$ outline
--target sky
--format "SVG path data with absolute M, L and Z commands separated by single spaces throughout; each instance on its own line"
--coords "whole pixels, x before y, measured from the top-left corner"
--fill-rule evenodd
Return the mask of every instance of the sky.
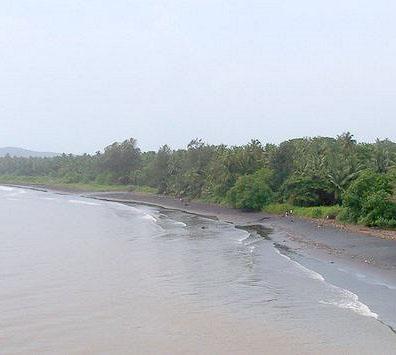
M 359 141 L 374 141 L 376 137 L 396 139 L 396 2 L 383 0 L 336 0 L 328 1 L 306 0 L 199 0 L 195 1 L 175 0 L 158 1 L 148 0 L 1 0 L 0 23 L 0 146 L 17 146 L 42 151 L 92 153 L 113 142 L 135 137 L 143 150 L 155 150 L 165 143 L 177 148 L 186 146 L 191 139 L 199 137 L 210 143 L 244 144 L 254 138 L 264 143 L 277 143 L 294 137 L 311 136 L 335 136 L 345 131 L 351 131 Z

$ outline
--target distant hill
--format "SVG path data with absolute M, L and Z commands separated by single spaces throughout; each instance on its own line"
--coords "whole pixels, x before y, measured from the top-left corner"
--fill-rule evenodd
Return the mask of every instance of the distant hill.
M 4 148 L 0 148 L 0 157 L 4 157 L 8 154 L 13 157 L 53 157 L 59 155 L 59 154 L 51 152 L 41 152 L 33 151 L 21 148 L 13 147 L 2 147 Z

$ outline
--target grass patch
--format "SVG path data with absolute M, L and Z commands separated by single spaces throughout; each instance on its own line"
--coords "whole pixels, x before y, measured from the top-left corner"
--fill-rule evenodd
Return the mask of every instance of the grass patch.
M 336 219 L 343 209 L 343 207 L 337 205 L 333 206 L 327 206 L 305 207 L 301 207 L 295 206 L 288 204 L 271 204 L 264 207 L 263 211 L 268 213 L 282 215 L 293 210 L 293 214 L 296 216 L 311 218 L 323 218 Z
M 113 191 L 131 191 L 147 193 L 157 193 L 157 189 L 146 186 L 125 185 L 113 184 L 98 184 L 93 182 L 87 183 L 68 183 L 64 182 L 60 179 L 53 178 L 46 176 L 4 176 L 0 176 L 0 184 L 30 185 L 44 186 L 50 188 L 54 188 L 71 190 L 82 191 L 98 192 Z

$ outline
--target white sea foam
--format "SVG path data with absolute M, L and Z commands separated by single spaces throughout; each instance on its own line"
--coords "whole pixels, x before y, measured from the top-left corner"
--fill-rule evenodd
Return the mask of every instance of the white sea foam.
M 184 226 L 182 227 L 187 227 L 187 224 L 183 223 L 184 222 L 175 221 L 174 224 L 177 225 Z
M 238 243 L 242 244 L 250 237 L 250 233 L 248 233 L 247 236 L 244 237 L 238 240 Z
M 290 261 L 295 264 L 296 267 L 308 275 L 310 278 L 324 282 L 326 282 L 325 281 L 324 277 L 320 274 L 312 270 L 307 268 L 300 264 L 292 260 Z
M 5 186 L 0 186 L 0 191 L 6 191 L 8 192 L 13 191 L 16 189 L 11 187 Z
M 298 269 L 302 271 L 309 277 L 316 280 L 323 282 L 329 289 L 335 293 L 336 300 L 324 300 L 318 301 L 323 304 L 333 305 L 343 309 L 348 309 L 353 311 L 361 315 L 378 319 L 378 315 L 371 311 L 369 307 L 360 301 L 357 295 L 350 291 L 334 285 L 327 282 L 324 277 L 320 274 L 312 270 L 307 268 L 283 254 L 279 250 L 275 248 L 276 252 L 280 255 L 285 258 L 291 263 Z M 330 295 L 333 292 L 329 292 Z
M 238 240 L 238 244 L 242 244 L 247 247 L 258 243 L 263 241 L 263 238 L 256 233 L 254 233 L 244 232 L 248 234 L 244 237 Z
M 108 202 L 106 203 L 110 204 L 115 207 L 119 210 L 132 211 L 136 213 L 138 213 L 142 211 L 133 206 L 124 204 L 119 202 Z
M 4 196 L 10 197 L 14 196 L 18 196 L 22 194 L 26 194 L 27 192 L 26 190 L 19 188 L 15 188 L 7 186 L 0 186 L 0 191 L 7 192 L 9 193 Z
M 92 206 L 101 206 L 101 204 L 97 203 L 91 202 L 80 200 L 70 200 L 67 202 L 75 204 L 80 204 Z
M 289 261 L 291 261 L 290 257 L 287 257 L 289 256 L 283 254 L 276 248 L 274 249 L 277 254 L 286 259 Z
M 319 303 L 333 305 L 340 308 L 344 309 L 348 309 L 353 311 L 363 316 L 371 317 L 377 319 L 379 315 L 371 311 L 369 307 L 365 304 L 359 301 L 358 296 L 352 292 L 348 290 L 340 288 L 336 286 L 329 284 L 330 287 L 334 288 L 334 290 L 338 291 L 340 297 L 336 300 L 332 301 L 325 301 L 323 300 Z
M 299 263 L 293 260 L 289 257 L 281 253 L 279 250 L 275 248 L 276 252 L 281 256 L 287 260 L 291 263 L 296 266 L 296 268 L 302 271 L 309 277 L 312 279 L 318 280 L 323 282 L 325 281 L 324 277 L 320 274 L 312 270 L 305 267 Z
M 155 223 L 157 222 L 157 219 L 153 216 L 149 214 L 145 214 L 141 217 L 144 219 L 149 220 Z

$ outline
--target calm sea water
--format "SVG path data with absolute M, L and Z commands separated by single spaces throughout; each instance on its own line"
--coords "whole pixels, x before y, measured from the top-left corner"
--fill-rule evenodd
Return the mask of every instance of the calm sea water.
M 304 262 L 275 248 L 272 241 L 236 228 L 232 225 L 178 212 L 140 206 L 132 206 L 28 190 L 0 187 L 0 354 L 105 354 L 150 353 L 154 354 L 197 353 L 207 354 L 298 353 L 324 353 L 389 354 L 396 353 L 396 335 L 391 329 L 395 321 L 396 286 L 365 282 L 349 276 L 344 270 L 333 271 L 311 261 Z M 353 290 L 344 286 L 349 282 L 354 285 Z

